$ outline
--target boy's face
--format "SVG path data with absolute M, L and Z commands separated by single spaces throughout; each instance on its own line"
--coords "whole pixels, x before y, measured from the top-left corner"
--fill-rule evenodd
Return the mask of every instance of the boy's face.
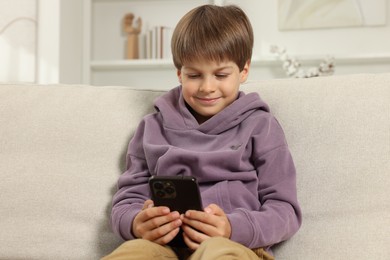
M 177 71 L 178 78 L 182 86 L 183 97 L 186 102 L 193 110 L 194 116 L 200 124 L 204 122 L 222 110 L 236 100 L 238 93 L 240 84 L 246 81 L 249 71 L 249 60 L 245 65 L 244 69 L 240 72 L 238 66 L 233 61 L 216 62 L 202 60 L 204 61 L 196 61 L 185 64 L 184 63 L 181 69 Z

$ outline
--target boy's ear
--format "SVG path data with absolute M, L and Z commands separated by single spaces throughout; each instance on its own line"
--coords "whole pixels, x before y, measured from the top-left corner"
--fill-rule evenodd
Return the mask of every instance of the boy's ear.
M 182 83 L 181 70 L 177 69 L 177 76 L 180 83 L 181 85 Z
M 247 79 L 249 74 L 250 64 L 250 60 L 249 60 L 245 63 L 244 67 L 240 73 L 240 83 L 244 83 Z

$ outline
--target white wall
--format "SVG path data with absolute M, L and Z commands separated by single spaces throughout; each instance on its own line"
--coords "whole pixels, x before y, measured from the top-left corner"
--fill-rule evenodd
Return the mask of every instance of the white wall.
M 0 82 L 35 82 L 36 78 L 36 57 L 37 39 L 36 35 L 37 29 L 37 18 L 36 1 L 28 0 L 4 0 L 0 2 Z
M 83 1 L 77 0 L 62 0 L 60 8 L 61 12 L 60 27 L 61 34 L 60 49 L 60 82 L 72 84 L 80 83 L 82 80 L 83 38 Z
M 59 27 L 60 19 L 60 0 L 39 0 L 38 5 L 38 66 L 37 70 L 38 78 L 36 82 L 46 84 L 59 82 L 59 73 L 60 75 L 59 67 L 60 55 L 59 51 L 60 35 Z
M 39 0 L 39 31 L 38 35 L 39 39 L 38 58 L 38 83 L 46 84 L 51 83 L 80 83 L 82 72 L 82 46 L 83 34 L 82 13 L 83 1 L 77 0 Z
M 82 1 L 74 0 L 6 0 L 0 2 L 0 82 L 21 82 L 54 83 L 62 82 L 77 83 L 81 81 L 82 23 L 80 22 L 82 15 Z
M 303 68 L 307 68 L 317 66 L 325 56 L 331 56 L 335 58 L 335 75 L 357 73 L 375 73 L 390 72 L 390 1 L 386 0 L 386 14 L 387 18 L 385 26 L 363 27 L 352 27 L 320 29 L 312 29 L 289 31 L 280 31 L 278 28 L 277 5 L 278 0 L 260 0 L 256 1 L 252 0 L 225 0 L 225 5 L 230 3 L 240 5 L 248 15 L 251 20 L 255 33 L 254 59 L 259 60 L 259 66 L 252 66 L 252 71 L 250 76 L 250 80 L 256 80 L 264 78 L 286 77 L 285 73 L 282 69 L 280 63 L 262 64 L 261 61 L 273 56 L 270 52 L 270 45 L 275 45 L 287 48 L 287 53 L 301 61 Z M 373 5 L 380 3 L 376 0 L 369 0 L 370 4 Z
M 269 44 L 277 44 L 286 47 L 291 54 L 308 56 L 317 55 L 324 55 L 328 54 L 338 56 L 371 56 L 390 55 L 390 5 L 388 0 L 386 0 L 387 16 L 387 23 L 385 26 L 365 27 L 335 28 L 331 29 L 319 29 L 288 31 L 278 31 L 277 4 L 278 0 L 259 0 L 255 1 L 251 0 L 226 0 L 225 3 L 235 3 L 239 5 L 246 11 L 252 22 L 255 33 L 255 54 L 259 56 L 269 54 Z M 370 0 L 370 4 L 373 5 L 380 3 L 376 0 Z

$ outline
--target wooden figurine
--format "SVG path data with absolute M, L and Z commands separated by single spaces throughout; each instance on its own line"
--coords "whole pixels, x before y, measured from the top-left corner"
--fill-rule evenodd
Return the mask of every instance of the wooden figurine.
M 127 56 L 126 54 L 127 59 L 139 59 L 138 36 L 140 34 L 142 25 L 142 21 L 140 17 L 136 20 L 136 24 L 134 27 L 133 23 L 135 17 L 133 13 L 129 13 L 127 14 L 126 14 L 123 20 L 123 29 L 124 31 L 127 35 Z

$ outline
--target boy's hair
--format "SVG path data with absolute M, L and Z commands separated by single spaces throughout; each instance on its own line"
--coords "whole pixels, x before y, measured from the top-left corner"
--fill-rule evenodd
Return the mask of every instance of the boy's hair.
M 175 67 L 180 70 L 183 64 L 201 59 L 218 62 L 227 61 L 234 61 L 242 72 L 245 63 L 251 60 L 253 44 L 253 31 L 249 20 L 245 13 L 239 7 L 232 5 L 227 6 L 203 5 L 192 10 L 182 17 L 174 30 L 171 43 L 171 48 Z

